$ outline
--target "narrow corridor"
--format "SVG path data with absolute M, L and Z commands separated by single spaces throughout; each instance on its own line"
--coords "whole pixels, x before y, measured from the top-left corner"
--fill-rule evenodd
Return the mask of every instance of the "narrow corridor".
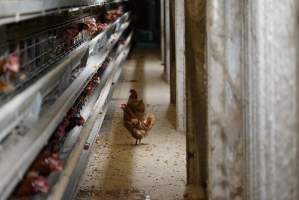
M 109 200 L 119 199 L 128 200 L 138 200 L 145 199 L 146 195 L 150 195 L 150 200 L 179 200 L 184 199 L 186 180 L 185 135 L 175 130 L 175 107 L 171 106 L 169 100 L 169 85 L 163 80 L 163 67 L 160 60 L 158 51 L 135 49 L 131 57 L 128 62 L 124 67 L 124 71 L 119 84 L 114 94 L 113 100 L 100 133 L 94 146 L 90 157 L 88 165 L 82 178 L 77 198 L 77 200 L 96 200 L 94 199 Z M 123 127 L 122 119 L 123 114 L 119 104 L 126 102 L 131 88 L 137 89 L 140 97 L 144 100 L 147 107 L 147 112 L 152 113 L 156 116 L 157 120 L 155 125 L 149 136 L 142 141 L 143 145 L 135 146 L 135 140 L 131 137 L 129 132 Z

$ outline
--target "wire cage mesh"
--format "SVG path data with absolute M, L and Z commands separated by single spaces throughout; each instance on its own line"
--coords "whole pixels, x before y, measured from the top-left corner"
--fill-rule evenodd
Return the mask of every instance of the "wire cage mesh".
M 72 22 L 52 28 L 46 30 L 24 38 L 13 41 L 8 41 L 5 43 L 0 45 L 0 102 L 6 97 L 13 93 L 21 88 L 26 87 L 30 82 L 43 75 L 44 73 L 53 68 L 54 64 L 59 61 L 74 49 L 89 39 L 89 35 L 84 31 L 79 31 L 77 28 L 78 21 Z
M 27 37 L 24 37 L 13 40 L 9 40 L 4 43 L 0 44 L 0 105 L 25 88 L 55 66 L 55 63 L 61 60 L 73 50 L 85 42 L 90 40 L 106 27 L 104 38 L 105 40 L 98 41 L 96 46 L 99 48 L 105 46 L 105 42 L 110 39 L 112 35 L 120 29 L 120 23 L 117 23 L 107 29 L 107 24 L 103 23 L 101 26 L 97 20 L 94 26 L 99 27 L 98 32 L 94 32 L 91 34 L 90 30 L 83 28 L 87 21 L 91 21 L 100 16 L 96 15 L 89 15 L 72 21 L 68 21 L 64 23 L 38 32 Z M 122 17 L 119 22 L 124 22 L 125 17 Z

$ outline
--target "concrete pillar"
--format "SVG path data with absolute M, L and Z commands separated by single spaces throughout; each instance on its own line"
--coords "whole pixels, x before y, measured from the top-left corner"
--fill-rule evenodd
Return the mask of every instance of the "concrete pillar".
M 299 163 L 298 144 L 299 134 L 298 123 L 299 119 L 298 112 L 298 59 L 297 55 L 298 47 L 298 36 L 296 33 L 296 23 L 298 26 L 298 11 L 296 7 L 297 0 L 287 0 L 283 1 L 271 0 L 262 1 L 256 0 L 248 2 L 246 15 L 247 21 L 245 33 L 247 37 L 244 44 L 248 47 L 246 68 L 249 74 L 248 85 L 248 124 L 246 132 L 248 145 L 247 149 L 248 158 L 247 163 L 249 176 L 248 181 L 248 199 L 256 200 L 260 199 L 271 200 L 289 199 L 292 200 L 299 199 Z
M 226 1 L 210 0 L 207 6 L 207 38 L 208 98 L 208 108 L 209 188 L 209 199 L 220 199 L 276 200 L 287 199 L 294 200 L 299 199 L 299 173 L 298 123 L 299 119 L 298 112 L 298 73 L 297 58 L 296 17 L 298 13 L 295 5 L 298 0 L 287 0 L 283 1 L 273 0 L 262 1 L 258 0 L 230 0 Z
M 160 14 L 161 18 L 160 21 L 161 27 L 160 25 L 161 33 L 160 31 L 161 37 L 160 45 L 161 51 L 161 56 L 162 64 L 165 64 L 165 0 L 160 0 L 160 8 L 161 12 Z
M 238 0 L 231 0 L 225 1 L 211 0 L 207 2 L 207 57 L 208 79 L 208 138 L 209 182 L 208 190 L 210 199 L 221 199 L 232 200 L 243 199 L 244 185 L 244 176 L 246 173 L 243 168 L 244 160 L 243 112 L 243 100 L 242 96 L 243 80 L 242 45 L 242 30 L 243 24 L 242 1 Z
M 170 31 L 170 0 L 164 0 L 165 2 L 165 78 L 167 82 L 170 82 L 170 69 L 171 65 L 170 58 L 170 39 L 171 35 Z
M 186 68 L 185 57 L 185 1 L 183 0 L 175 0 L 175 32 L 176 54 L 176 112 L 177 120 L 176 124 L 177 126 L 177 130 L 180 131 L 185 132 L 186 130 L 186 79 L 185 66 Z
M 208 170 L 207 161 L 207 88 L 206 53 L 206 0 L 185 0 L 185 15 L 186 29 L 185 33 L 186 45 L 185 51 L 186 61 L 186 83 L 187 125 L 187 168 L 188 184 L 196 185 L 202 187 L 206 187 L 207 181 L 207 168 Z

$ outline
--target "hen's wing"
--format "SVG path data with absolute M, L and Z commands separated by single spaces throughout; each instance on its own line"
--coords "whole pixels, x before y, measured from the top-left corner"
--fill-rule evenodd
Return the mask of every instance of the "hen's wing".
M 150 131 L 154 125 L 156 119 L 154 115 L 152 114 L 148 114 L 146 118 L 144 123 L 147 131 Z
M 140 120 L 143 120 L 145 115 L 145 106 L 142 100 L 136 100 L 134 101 L 130 101 L 130 104 L 129 102 L 128 106 L 132 112 L 136 117 L 137 118 Z
M 126 106 L 123 107 L 124 115 L 124 121 L 131 121 L 132 119 L 136 119 L 137 117 L 130 107 L 126 105 Z

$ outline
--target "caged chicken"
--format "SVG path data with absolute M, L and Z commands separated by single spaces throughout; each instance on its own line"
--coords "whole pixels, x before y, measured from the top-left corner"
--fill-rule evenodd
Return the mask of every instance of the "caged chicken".
M 1 59 L 0 62 L 0 75 L 3 77 L 1 78 L 5 77 L 5 80 L 0 80 L 0 92 L 10 92 L 12 89 L 13 91 L 13 86 L 8 82 L 10 82 L 9 80 L 10 76 L 15 76 L 16 74 L 20 72 L 21 67 L 20 60 L 17 54 L 18 53 L 12 53 L 4 59 Z
M 12 199 L 18 199 L 26 197 L 26 199 L 31 199 L 31 196 L 41 193 L 46 194 L 48 193 L 50 189 L 47 179 L 41 176 L 39 176 L 37 172 L 33 171 L 29 172 L 20 184 L 17 189 L 13 196 L 15 197 Z
M 50 140 L 51 145 L 54 152 L 57 151 L 59 151 L 60 145 L 64 140 L 64 139 L 71 130 L 77 126 L 83 126 L 85 122 L 85 119 L 78 113 L 77 109 L 71 109 L 63 120 L 57 128 L 54 134 Z
M 99 31 L 97 23 L 95 18 L 91 17 L 89 17 L 85 20 L 85 24 L 87 27 L 87 29 L 86 29 L 88 33 L 92 36 L 94 35 Z
M 44 151 L 44 152 L 40 154 L 32 165 L 29 170 L 38 172 L 39 175 L 43 176 L 47 176 L 53 172 L 58 172 L 63 170 L 63 162 L 60 160 L 59 155 L 58 153 L 54 153 L 49 151 Z
M 147 136 L 149 131 L 151 130 L 154 124 L 155 120 L 155 118 L 153 114 L 145 114 L 145 106 L 143 100 L 138 100 L 138 95 L 136 91 L 132 89 L 131 91 L 130 89 L 130 95 L 127 104 L 122 104 L 121 107 L 123 109 L 124 113 L 124 125 L 130 133 L 131 133 L 132 137 L 136 139 L 136 145 L 141 143 L 141 140 Z

